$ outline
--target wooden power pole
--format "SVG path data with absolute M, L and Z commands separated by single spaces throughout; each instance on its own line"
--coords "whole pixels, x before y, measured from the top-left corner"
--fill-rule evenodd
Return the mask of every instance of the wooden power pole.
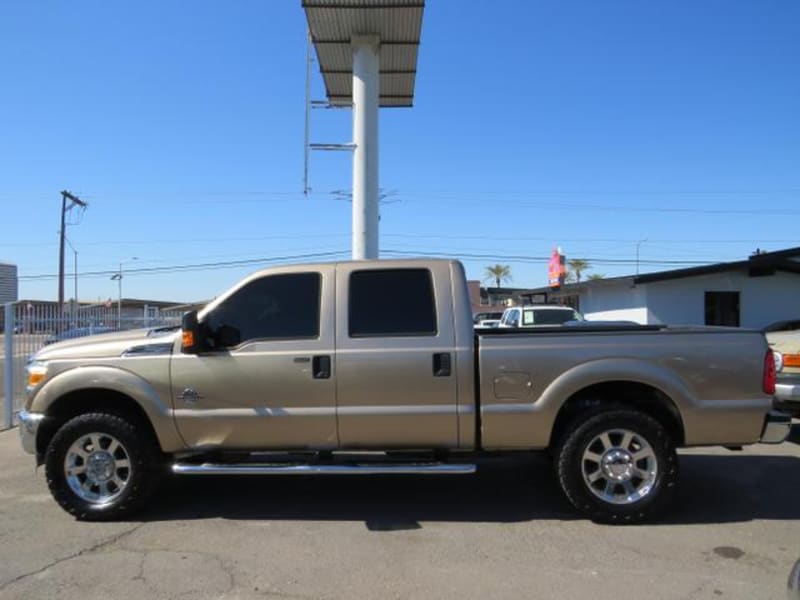
M 65 190 L 61 192 L 62 197 L 61 218 L 60 238 L 59 261 L 59 268 L 58 307 L 58 323 L 56 328 L 59 333 L 62 328 L 62 324 L 61 317 L 63 316 L 64 294 L 64 266 L 66 215 L 66 211 L 70 208 L 75 205 L 85 208 L 89 205 L 68 191 Z M 71 203 L 67 206 L 68 199 Z M 76 303 L 78 298 L 75 298 Z

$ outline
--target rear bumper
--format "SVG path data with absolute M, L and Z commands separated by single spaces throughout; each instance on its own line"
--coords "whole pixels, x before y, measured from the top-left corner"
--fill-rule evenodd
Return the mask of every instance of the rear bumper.
M 792 421 L 790 415 L 782 412 L 773 410 L 766 415 L 760 441 L 763 443 L 778 444 L 783 442 L 789 435 L 792 425 Z
M 797 414 L 800 413 L 800 378 L 795 376 L 789 377 L 783 377 L 779 376 L 776 386 L 775 399 L 775 405 L 778 409 Z
M 781 399 L 800 401 L 800 383 L 779 383 L 776 384 L 776 391 L 775 396 Z

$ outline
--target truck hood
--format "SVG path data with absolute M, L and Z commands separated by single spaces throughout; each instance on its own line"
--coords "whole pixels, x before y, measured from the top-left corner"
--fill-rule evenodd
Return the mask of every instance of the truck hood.
M 149 328 L 87 336 L 58 342 L 43 348 L 34 355 L 33 360 L 41 361 L 65 359 L 116 357 L 126 354 L 151 354 L 170 353 L 175 340 L 180 333 L 179 328 Z

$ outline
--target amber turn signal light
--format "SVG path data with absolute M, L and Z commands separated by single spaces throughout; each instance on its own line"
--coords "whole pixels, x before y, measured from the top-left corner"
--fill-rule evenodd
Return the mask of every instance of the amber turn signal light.
M 785 367 L 800 367 L 800 354 L 783 354 L 783 363 Z
M 43 380 L 45 376 L 45 372 L 28 372 L 28 377 L 27 386 L 33 387 L 39 384 Z
M 192 331 L 182 331 L 182 344 L 184 348 L 192 348 L 195 342 L 194 339 L 194 335 Z

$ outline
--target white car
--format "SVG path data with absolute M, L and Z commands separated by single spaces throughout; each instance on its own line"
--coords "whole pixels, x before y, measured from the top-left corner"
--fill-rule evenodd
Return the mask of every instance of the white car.
M 485 319 L 477 322 L 474 325 L 475 328 L 495 328 L 499 327 L 500 321 L 499 319 Z
M 571 307 L 556 305 L 531 305 L 527 306 L 519 306 L 507 308 L 502 315 L 499 326 L 501 328 L 527 328 L 547 326 L 558 326 L 570 321 L 584 321 L 583 316 Z
M 795 416 L 800 419 L 800 331 L 770 331 L 765 334 L 771 349 L 775 352 L 779 362 L 775 398 L 776 407 Z

